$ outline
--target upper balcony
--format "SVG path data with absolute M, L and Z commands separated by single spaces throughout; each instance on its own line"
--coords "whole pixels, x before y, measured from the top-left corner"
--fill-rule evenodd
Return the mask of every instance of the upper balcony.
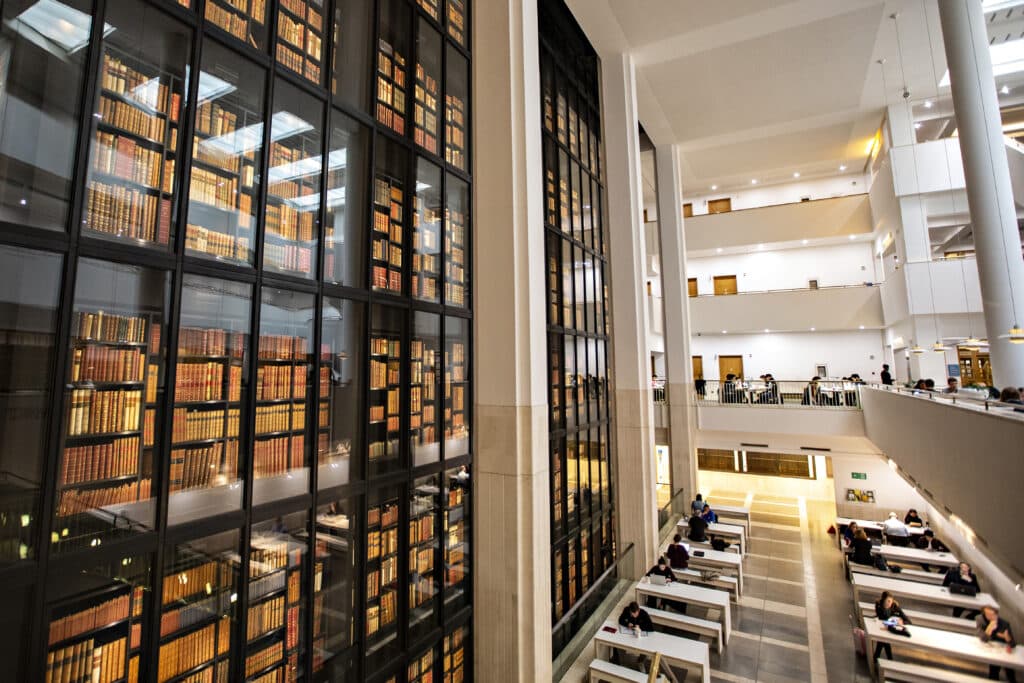
M 850 235 L 870 234 L 873 228 L 871 211 L 867 194 L 852 195 L 695 216 L 685 219 L 687 249 L 690 254 L 712 253 L 719 248 L 727 249 L 758 244 L 790 243 L 799 244 L 803 239 L 814 240 L 833 238 L 845 238 Z
M 757 332 L 764 330 L 782 331 L 835 330 L 881 329 L 884 325 L 880 285 L 853 285 L 847 286 L 739 293 L 734 295 L 702 296 L 689 298 L 692 333 L 718 334 L 725 329 L 730 333 Z

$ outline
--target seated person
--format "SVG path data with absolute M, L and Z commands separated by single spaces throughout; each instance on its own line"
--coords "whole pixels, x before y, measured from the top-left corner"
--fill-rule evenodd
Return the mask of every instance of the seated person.
M 673 582 L 675 578 L 667 559 L 663 556 L 660 556 L 656 564 L 647 572 L 645 576 L 659 575 L 665 578 L 667 582 Z
M 620 615 L 618 622 L 620 626 L 630 629 L 639 634 L 641 632 L 653 632 L 653 624 L 647 612 L 642 609 L 635 600 L 626 607 Z
M 935 537 L 934 533 L 931 529 L 927 529 L 915 542 L 915 546 L 919 549 L 930 550 L 937 552 L 948 552 L 949 548 L 941 541 Z
M 673 536 L 673 541 L 667 548 L 666 554 L 672 568 L 679 570 L 688 568 L 689 554 L 686 545 L 682 543 L 682 536 L 678 533 Z
M 716 536 L 712 535 L 710 541 L 712 548 L 717 551 L 724 551 L 730 547 L 730 543 Z
M 875 609 L 876 617 L 883 621 L 892 619 L 896 621 L 897 625 L 906 625 L 911 623 L 910 619 L 906 616 L 894 598 L 888 591 L 883 591 L 879 599 L 875 604 Z M 884 650 L 888 659 L 893 660 L 891 644 L 878 642 L 874 650 L 873 656 L 876 662 L 883 650 Z
M 874 559 L 872 553 L 873 546 L 863 529 L 857 529 L 851 546 L 853 551 L 851 561 L 863 565 L 874 566 Z
M 742 402 L 742 389 L 738 386 L 736 374 L 728 373 L 725 382 L 722 384 L 720 401 L 723 403 L 738 403 Z
M 709 524 L 712 523 L 717 523 L 718 519 L 717 514 L 712 510 L 708 504 L 704 504 L 700 517 Z
M 689 530 L 687 537 L 691 540 L 697 542 L 706 542 L 707 538 L 706 536 L 707 524 L 700 516 L 694 515 L 688 519 Z
M 1000 403 L 1015 404 L 1019 405 L 1024 403 L 1022 400 L 1020 391 L 1013 387 L 1007 387 L 1002 390 L 999 397 Z
M 1017 645 L 1009 624 L 1006 620 L 1001 618 L 997 608 L 993 606 L 984 606 L 980 615 L 976 619 L 977 634 L 983 643 L 995 642 L 1005 647 L 1008 654 Z M 994 665 L 989 665 L 989 679 L 998 680 L 1001 667 Z M 1013 682 L 1017 681 L 1013 669 L 1005 668 L 1007 680 Z
M 946 575 L 942 585 L 948 587 L 953 584 L 972 586 L 980 593 L 980 585 L 969 564 L 965 562 L 960 562 L 958 566 L 949 570 Z M 966 609 L 962 607 L 954 607 L 952 613 L 954 617 L 960 617 Z M 973 618 L 977 616 L 978 612 L 972 610 L 968 613 L 966 618 Z
M 859 529 L 859 524 L 855 521 L 851 521 L 846 527 L 843 533 L 843 540 L 848 549 L 851 548 L 856 533 Z
M 820 376 L 814 376 L 804 390 L 801 402 L 802 405 L 823 405 L 826 400 L 819 387 Z
M 924 522 L 915 509 L 910 509 L 904 519 L 904 524 L 910 527 L 916 527 L 920 528 L 925 526 Z
M 691 513 L 694 515 L 700 515 L 703 510 L 705 504 L 702 498 L 702 494 L 698 493 L 695 498 L 691 503 Z
M 909 531 L 906 525 L 899 520 L 895 512 L 890 512 L 888 518 L 883 524 L 883 530 L 887 543 L 898 546 L 907 546 L 909 543 Z

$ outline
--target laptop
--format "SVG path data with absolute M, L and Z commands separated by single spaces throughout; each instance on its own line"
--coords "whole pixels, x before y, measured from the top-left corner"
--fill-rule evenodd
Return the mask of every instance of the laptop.
M 954 594 L 963 595 L 973 597 L 978 594 L 978 588 L 973 585 L 954 583 L 949 584 L 949 593 Z
M 667 585 L 667 578 L 662 575 L 654 574 L 649 577 L 651 584 L 661 586 Z

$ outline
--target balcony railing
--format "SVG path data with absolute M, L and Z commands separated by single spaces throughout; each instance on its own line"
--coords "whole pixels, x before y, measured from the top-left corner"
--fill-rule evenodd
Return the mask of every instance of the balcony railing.
M 815 383 L 804 381 L 774 380 L 770 382 L 760 381 L 721 381 L 695 380 L 694 392 L 696 405 L 703 407 L 719 406 L 736 407 L 763 407 L 808 408 L 842 410 L 857 410 L 861 408 L 859 393 L 862 383 L 837 380 L 822 380 Z
M 758 290 L 743 290 L 727 294 L 702 293 L 689 298 L 720 298 L 728 296 L 738 296 L 754 294 L 763 294 L 793 292 L 800 292 L 823 291 L 873 287 L 878 287 L 884 284 L 880 282 L 864 281 L 859 283 L 823 286 L 787 288 L 778 288 Z
M 933 401 L 959 407 L 964 409 L 985 412 L 1008 418 L 1024 421 L 1024 404 L 1016 404 L 1004 403 L 999 400 L 985 397 L 984 392 L 967 389 L 960 389 L 957 393 L 949 394 L 940 391 L 929 391 L 894 385 L 889 386 L 871 384 L 870 388 L 911 396 L 923 400 Z

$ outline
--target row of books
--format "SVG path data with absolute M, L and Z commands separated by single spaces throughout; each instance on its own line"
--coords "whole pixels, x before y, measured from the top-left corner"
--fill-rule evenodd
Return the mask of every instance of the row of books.
M 178 348 L 181 355 L 211 356 L 224 356 L 229 355 L 234 358 L 241 358 L 244 352 L 246 333 L 242 332 L 232 332 L 221 329 L 182 327 L 179 332 Z
M 92 170 L 141 185 L 152 190 L 161 190 L 167 194 L 172 193 L 175 164 L 174 159 L 165 159 L 161 153 L 137 143 L 132 138 L 97 130 L 95 136 L 92 159 Z
M 238 442 L 234 440 L 225 443 L 219 442 L 204 447 L 172 450 L 170 464 L 170 477 L 169 488 L 171 492 L 200 488 L 208 488 L 221 482 L 228 483 L 237 479 Z
M 371 560 L 386 555 L 392 554 L 398 552 L 398 531 L 396 526 L 378 531 L 376 530 L 367 532 L 367 558 Z
M 249 237 L 237 237 L 225 234 L 196 225 L 187 224 L 185 246 L 187 250 L 224 258 L 247 262 L 251 260 L 250 243 Z M 247 214 L 239 214 L 247 217 Z
M 302 52 L 294 49 L 283 43 L 277 43 L 277 62 L 300 75 L 304 76 L 307 80 L 319 84 L 321 80 L 321 68 L 318 62 L 307 56 Z M 315 48 L 319 54 L 320 40 L 316 37 Z M 318 55 L 316 59 L 320 60 Z
M 305 337 L 299 337 L 284 335 L 260 335 L 259 340 L 259 358 L 266 360 L 304 360 L 309 352 L 309 340 Z
M 281 13 L 278 20 L 278 35 L 280 39 L 301 51 L 316 62 L 322 61 L 322 37 L 312 28 L 301 22 L 295 20 L 285 14 Z
M 410 663 L 407 668 L 407 679 L 406 683 L 433 683 L 433 660 L 434 658 L 433 649 L 428 649 L 423 655 L 415 657 Z
M 282 537 L 276 534 L 265 535 L 255 536 L 250 540 L 250 566 L 249 577 L 254 578 L 289 566 L 294 567 L 300 564 L 302 557 L 302 548 L 293 547 Z
M 160 636 L 163 637 L 208 619 L 211 615 L 231 609 L 230 596 L 224 592 L 204 597 L 194 602 L 181 607 L 163 612 L 160 619 Z M 198 590 L 202 590 L 206 586 L 199 586 Z
M 169 199 L 158 197 L 143 190 L 91 180 L 87 189 L 86 222 L 89 230 L 130 239 L 138 239 L 163 245 L 168 245 L 172 210 Z
M 446 266 L 447 280 L 445 287 L 445 302 L 451 305 L 461 306 L 465 306 L 465 290 L 463 284 L 465 280 L 464 275 L 464 271 L 462 267 L 449 264 Z
M 462 99 L 450 94 L 446 98 L 446 141 L 445 158 L 446 162 L 455 167 L 464 170 L 466 166 L 466 141 L 464 104 Z
M 218 561 L 212 560 L 187 568 L 177 569 L 164 576 L 161 595 L 163 605 L 168 605 L 191 597 L 206 592 L 206 586 L 218 587 L 223 583 L 230 583 L 232 570 L 230 566 Z
M 330 426 L 331 418 L 331 414 L 330 405 L 326 402 L 322 402 L 319 404 L 318 415 L 318 427 L 322 429 Z
M 394 359 L 400 358 L 401 354 L 401 340 L 385 337 L 375 337 L 371 339 L 371 355 L 378 356 L 387 356 Z
M 49 646 L 60 642 L 128 618 L 130 606 L 130 596 L 125 594 L 79 611 L 64 617 L 51 621 L 49 627 Z M 141 593 L 137 596 L 141 599 Z
M 255 435 L 302 430 L 305 426 L 305 406 L 301 404 L 278 404 L 276 405 L 261 405 L 256 407 Z
M 399 452 L 399 440 L 396 438 L 385 441 L 374 441 L 369 444 L 368 449 L 368 456 L 371 461 L 387 457 L 397 456 Z M 389 431 L 397 431 L 397 426 L 392 430 L 389 425 Z
M 113 440 L 108 443 L 67 448 L 64 450 L 60 482 L 62 486 L 105 479 L 137 475 L 138 471 L 140 449 L 138 436 Z
M 400 365 L 395 361 L 382 361 L 371 358 L 370 365 L 370 388 L 374 390 L 384 389 L 390 386 L 395 386 L 399 384 L 400 379 Z
M 435 20 L 439 20 L 439 13 L 438 0 L 418 0 L 418 3 L 425 12 Z
M 175 407 L 173 420 L 172 443 L 181 443 L 204 440 L 237 437 L 239 433 L 240 408 L 235 408 L 204 410 Z
M 306 394 L 307 368 L 304 364 L 299 366 L 279 365 L 261 365 L 257 370 L 256 395 L 258 400 L 304 399 Z M 328 368 L 321 367 L 321 378 Z
M 286 245 L 264 244 L 264 261 L 266 265 L 275 267 L 282 270 L 308 275 L 312 273 L 313 267 L 313 250 L 309 247 L 293 245 Z
M 209 169 L 193 167 L 190 183 L 189 197 L 190 201 L 197 201 L 233 212 L 249 197 L 245 194 L 239 195 L 239 177 L 227 177 Z M 239 220 L 243 220 L 248 211 L 243 210 Z
M 367 636 L 372 636 L 379 630 L 388 626 L 396 620 L 397 616 L 397 591 L 391 590 L 383 593 L 380 598 L 379 605 L 372 605 L 368 606 L 366 614 L 366 620 Z
M 173 121 L 177 121 L 180 107 L 181 94 L 172 90 L 168 83 L 161 81 L 159 76 L 142 73 L 129 66 L 121 59 L 107 51 L 103 57 L 103 67 L 101 73 L 101 88 L 136 102 L 141 106 L 167 116 Z
M 221 400 L 223 396 L 224 364 L 219 362 L 193 363 L 178 363 L 176 374 L 174 402 L 192 402 Z
M 270 600 L 248 607 L 246 637 L 251 640 L 283 626 L 285 613 L 285 600 L 283 595 Z
M 166 120 L 148 113 L 126 102 L 115 99 L 105 94 L 101 94 L 99 105 L 99 116 L 100 120 L 116 128 L 156 143 L 163 145 L 166 131 Z
M 258 672 L 263 670 L 275 663 L 282 660 L 284 651 L 282 642 L 277 642 L 246 657 L 246 677 L 251 676 Z M 281 671 L 276 671 L 268 673 L 274 676 L 270 679 L 276 683 L 283 683 L 283 679 L 280 677 Z
M 261 27 L 264 21 L 265 6 L 263 0 L 252 0 L 252 8 L 246 10 L 244 0 L 240 3 L 236 0 L 219 0 L 238 8 L 250 16 L 245 17 L 224 8 L 212 1 L 206 3 L 205 16 L 206 20 L 226 31 L 239 40 L 259 49 L 254 33 L 257 27 L 252 26 L 254 19 Z M 243 7 L 238 7 L 239 3 Z
M 126 638 L 122 638 L 100 645 L 95 645 L 92 638 L 70 646 L 52 650 L 48 653 L 45 679 L 45 683 L 112 683 L 124 677 Z
M 385 528 L 397 525 L 399 512 L 397 502 L 390 502 L 380 506 L 375 506 L 367 510 L 367 527 L 374 527 L 379 525 Z
M 433 514 L 428 514 L 415 519 L 410 520 L 408 532 L 409 544 L 416 545 L 432 540 L 435 535 L 435 518 Z
M 291 470 L 302 468 L 304 463 L 304 439 L 302 435 L 290 437 L 279 437 L 267 440 L 256 441 L 254 445 L 253 465 L 254 469 L 253 474 L 256 479 L 284 474 Z
M 288 240 L 308 242 L 314 240 L 314 221 L 316 214 L 317 205 L 314 205 L 314 210 L 299 210 L 286 203 L 272 204 L 268 202 L 266 209 L 266 231 L 277 235 Z M 288 189 L 279 183 L 270 188 L 275 198 L 290 199 L 282 195 L 278 192 Z
M 286 579 L 284 572 L 274 572 L 254 579 L 250 579 L 248 588 L 250 601 L 254 601 L 285 588 Z
M 465 45 L 465 19 L 466 13 L 464 0 L 447 0 L 448 13 L 448 34 L 460 44 Z
M 72 356 L 71 382 L 114 382 L 135 383 L 143 381 L 146 360 L 141 348 L 122 348 L 107 346 L 87 345 L 74 348 Z
M 139 430 L 142 402 L 142 391 L 121 389 L 99 390 L 92 388 L 81 388 L 70 391 L 69 412 L 67 426 L 68 437 L 84 435 L 98 435 Z
M 211 624 L 203 628 L 161 645 L 159 650 L 158 677 L 159 681 L 166 681 L 213 659 L 216 655 L 216 634 L 217 624 Z
M 149 499 L 151 495 L 151 479 L 142 479 L 141 481 L 129 483 L 114 487 L 88 490 L 71 489 L 63 491 L 58 502 L 56 516 L 60 518 L 67 517 L 107 506 L 123 504 Z
M 421 606 L 434 598 L 437 594 L 437 589 L 435 580 L 427 574 L 434 572 L 432 565 L 425 573 L 419 572 L 411 573 L 409 580 L 408 587 L 409 602 L 410 608 L 416 608 Z

